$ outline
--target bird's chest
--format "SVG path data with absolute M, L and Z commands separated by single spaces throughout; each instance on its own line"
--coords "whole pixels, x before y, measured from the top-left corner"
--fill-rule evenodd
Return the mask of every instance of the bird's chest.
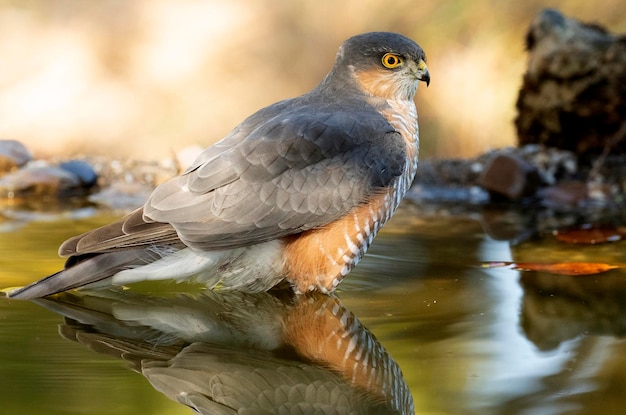
M 394 180 L 380 195 L 373 197 L 366 214 L 361 214 L 363 221 L 371 223 L 371 233 L 362 245 L 362 252 L 366 250 L 369 244 L 378 231 L 391 217 L 399 205 L 406 192 L 412 183 L 417 168 L 419 147 L 419 135 L 416 109 L 413 101 L 401 100 L 386 100 L 387 105 L 380 112 L 387 120 L 401 135 L 404 140 L 406 159 L 403 173 Z
M 387 107 L 380 111 L 384 118 L 400 133 L 404 140 L 406 147 L 407 162 L 402 178 L 405 183 L 404 187 L 410 185 L 414 178 L 417 166 L 419 149 L 419 132 L 416 107 L 413 101 L 401 100 L 387 100 Z
M 368 202 L 355 207 L 345 216 L 323 228 L 312 230 L 299 235 L 287 244 L 289 274 L 288 278 L 296 290 L 301 292 L 317 288 L 323 291 L 332 291 L 346 274 L 358 263 L 380 229 L 392 216 L 412 182 L 416 171 L 418 155 L 418 130 L 416 110 L 413 102 L 405 101 L 387 101 L 381 113 L 387 120 L 403 137 L 405 144 L 406 161 L 403 173 L 385 188 L 370 197 Z
M 399 205 L 406 192 L 412 183 L 417 169 L 419 149 L 419 133 L 416 108 L 414 102 L 406 100 L 386 100 L 386 105 L 380 112 L 385 118 L 401 135 L 404 140 L 406 158 L 403 174 L 394 180 L 393 185 L 388 187 L 385 196 L 388 201 L 384 207 L 386 220 L 389 219 Z M 384 224 L 384 221 L 376 230 Z

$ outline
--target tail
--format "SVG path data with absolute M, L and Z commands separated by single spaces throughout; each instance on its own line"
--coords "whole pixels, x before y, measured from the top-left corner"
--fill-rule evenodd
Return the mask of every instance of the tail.
M 65 269 L 21 288 L 10 291 L 8 297 L 14 299 L 32 299 L 44 297 L 64 291 L 80 287 L 92 287 L 110 284 L 111 277 L 120 271 L 149 263 L 156 259 L 154 253 L 144 249 L 132 249 L 99 254 L 78 261 L 71 258 L 66 265 Z

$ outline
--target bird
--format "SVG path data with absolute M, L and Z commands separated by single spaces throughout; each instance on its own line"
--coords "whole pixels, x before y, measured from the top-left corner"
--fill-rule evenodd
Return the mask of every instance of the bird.
M 369 32 L 350 37 L 340 45 L 332 69 L 311 92 L 269 105 L 246 118 L 222 139 L 202 152 L 186 171 L 156 187 L 143 206 L 114 222 L 69 239 L 60 246 L 59 255 L 67 258 L 64 269 L 29 285 L 9 291 L 8 296 L 15 299 L 34 299 L 73 289 L 123 286 L 145 280 L 196 281 L 208 287 L 258 292 L 285 285 L 298 294 L 315 291 L 329 294 L 358 263 L 383 225 L 390 219 L 414 179 L 418 161 L 419 141 L 417 114 L 414 98 L 419 82 L 431 83 L 424 50 L 410 38 L 392 32 Z

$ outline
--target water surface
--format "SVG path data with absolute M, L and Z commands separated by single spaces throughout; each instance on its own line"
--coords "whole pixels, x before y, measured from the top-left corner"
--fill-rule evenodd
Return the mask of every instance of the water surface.
M 494 226 L 491 212 L 416 206 L 407 201 L 378 237 L 361 264 L 342 283 L 332 306 L 356 317 L 365 332 L 370 332 L 401 370 L 418 414 L 622 414 L 626 399 L 621 386 L 626 380 L 626 344 L 622 339 L 626 324 L 626 274 L 622 268 L 591 276 L 559 276 L 546 273 L 516 271 L 509 268 L 481 268 L 482 261 L 554 261 L 623 262 L 624 242 L 592 246 L 571 246 L 555 240 L 550 234 L 518 239 L 519 232 L 507 233 L 503 221 Z M 128 352 L 114 354 L 129 343 L 111 347 L 112 342 L 91 342 L 98 326 L 78 325 L 40 303 L 4 300 L 0 302 L 0 398 L 2 414 L 42 413 L 51 414 L 189 414 L 190 409 L 158 392 L 146 378 L 134 370 Z M 0 280 L 3 286 L 21 285 L 57 270 L 64 262 L 56 256 L 56 248 L 63 239 L 111 220 L 112 216 L 90 211 L 76 211 L 59 215 L 42 216 L 11 212 L 0 223 Z M 156 295 L 174 297 L 173 291 L 191 289 L 183 285 L 161 284 L 137 289 L 144 296 Z M 166 355 L 171 350 L 158 347 L 180 347 L 179 341 L 162 334 L 159 345 L 142 352 Z M 520 230 L 525 227 L 523 219 L 514 223 Z M 98 307 L 110 311 L 109 303 Z

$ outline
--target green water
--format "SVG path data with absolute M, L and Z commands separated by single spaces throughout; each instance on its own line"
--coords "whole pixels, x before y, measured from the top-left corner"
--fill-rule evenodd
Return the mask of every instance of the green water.
M 362 263 L 343 281 L 337 294 L 338 305 L 353 313 L 384 347 L 402 371 L 419 414 L 621 414 L 625 405 L 626 357 L 626 273 L 621 268 L 597 275 L 571 277 L 540 273 L 521 273 L 508 268 L 485 269 L 478 266 L 484 261 L 547 261 L 568 259 L 591 262 L 624 263 L 624 241 L 594 246 L 569 246 L 545 234 L 514 243 L 494 239 L 485 233 L 487 212 L 453 213 L 449 210 L 419 207 L 406 203 L 378 237 Z M 132 359 L 125 360 L 83 336 L 68 340 L 68 330 L 78 330 L 59 314 L 32 302 L 0 300 L 0 414 L 190 414 L 191 410 L 154 389 L 145 377 L 131 369 Z M 64 262 L 56 256 L 56 246 L 66 238 L 111 220 L 111 216 L 86 211 L 60 215 L 7 214 L 0 224 L 0 285 L 17 286 L 57 270 Z M 153 289 L 165 294 L 186 286 L 167 285 L 143 288 L 142 299 Z

